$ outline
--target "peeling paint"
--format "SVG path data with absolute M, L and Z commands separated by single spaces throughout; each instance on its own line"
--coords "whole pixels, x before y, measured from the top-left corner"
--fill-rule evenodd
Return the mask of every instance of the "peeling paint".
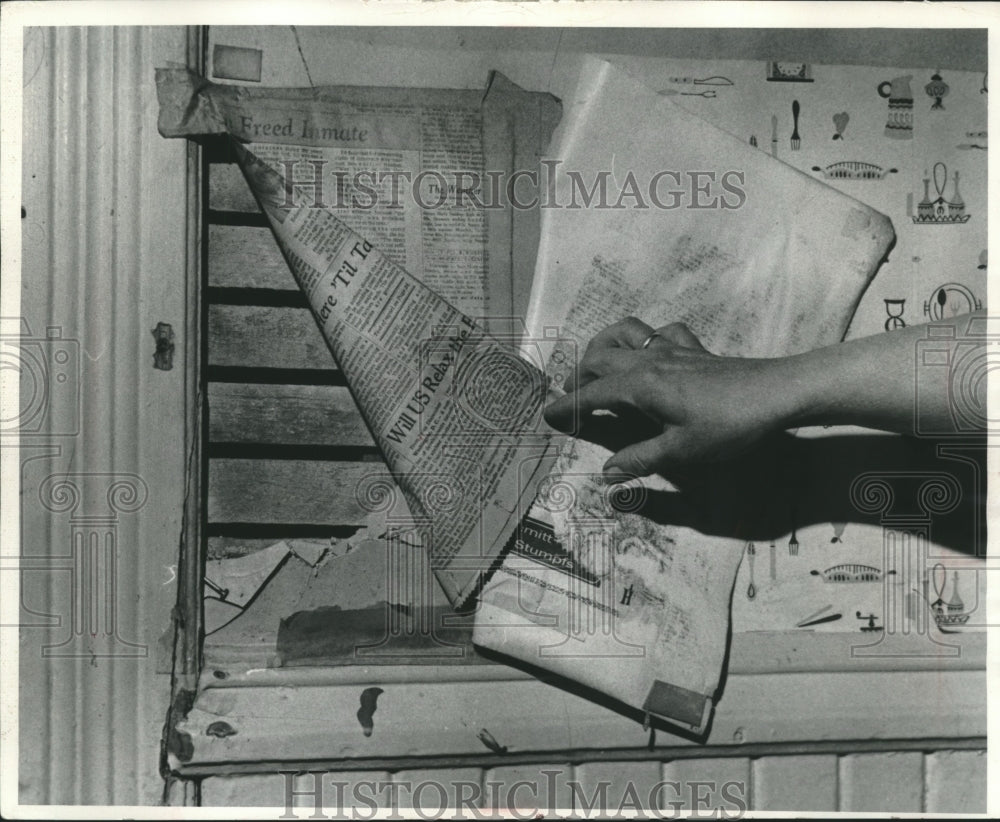
M 362 727 L 364 735 L 368 737 L 372 735 L 374 726 L 373 720 L 373 716 L 377 708 L 377 702 L 378 696 L 384 693 L 383 689 L 376 687 L 371 687 L 363 690 L 360 696 L 360 707 L 357 713 L 358 719 Z
M 161 744 L 162 748 L 166 753 L 174 756 L 179 762 L 187 762 L 192 759 L 194 752 L 193 742 L 190 734 L 177 730 L 177 724 L 185 718 L 193 706 L 196 694 L 194 690 L 179 688 L 174 693 L 170 708 L 167 713 L 167 720 Z M 170 773 L 166 757 L 161 760 L 161 773 Z
M 194 750 L 193 742 L 190 734 L 180 731 L 175 728 L 171 728 L 168 732 L 167 741 L 167 751 L 172 754 L 181 762 L 188 762 L 193 758 Z
M 223 721 L 214 721 L 206 728 L 205 735 L 221 738 L 225 738 L 231 736 L 236 735 L 237 731 L 228 723 Z

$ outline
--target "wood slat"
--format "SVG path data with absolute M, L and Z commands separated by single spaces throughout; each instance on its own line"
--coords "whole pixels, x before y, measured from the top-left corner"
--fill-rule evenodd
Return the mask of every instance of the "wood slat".
M 926 756 L 925 771 L 925 803 L 924 812 L 930 814 L 943 813 L 962 814 L 987 813 L 987 755 L 985 750 L 943 750 L 930 753 Z
M 507 812 L 513 816 L 522 815 L 526 818 L 543 818 L 547 812 L 554 818 L 558 809 L 573 808 L 574 794 L 569 782 L 573 779 L 573 766 L 565 763 L 546 763 L 497 767 L 484 772 L 483 777 L 484 784 L 490 787 L 480 799 L 478 805 L 490 816 L 499 816 Z M 505 739 L 504 728 L 495 726 L 485 728 L 497 737 L 499 741 Z M 519 814 L 514 814 L 511 810 L 511 806 L 518 808 Z M 609 811 L 614 812 L 617 806 Z
M 464 808 L 468 808 L 477 788 L 481 787 L 484 774 L 480 768 L 460 766 L 446 769 L 426 768 L 405 770 L 394 773 L 391 780 L 399 787 L 400 796 L 406 796 L 407 800 L 402 800 L 400 804 L 408 809 L 415 810 L 414 816 L 432 818 L 442 816 L 442 801 L 445 807 L 456 809 L 463 806 L 459 803 L 465 802 Z M 463 813 L 456 810 L 455 817 L 461 817 Z M 477 812 L 471 812 L 469 816 L 478 818 Z M 436 783 L 428 786 L 427 783 Z
M 684 808 L 711 808 L 721 812 L 720 816 L 732 818 L 741 810 L 741 802 L 748 806 L 751 801 L 751 763 L 748 757 L 712 757 L 697 759 L 679 759 L 665 764 L 663 774 L 664 780 L 680 785 L 681 789 L 672 795 L 665 790 L 661 795 L 664 803 L 680 799 L 685 802 Z M 671 806 L 664 804 L 664 809 Z
M 259 212 L 260 210 L 246 181 L 238 166 L 234 164 L 212 164 L 210 168 L 208 185 L 209 191 L 209 209 L 220 211 L 243 212 Z
M 784 811 L 832 812 L 838 810 L 838 761 L 836 756 L 828 754 L 804 756 L 765 756 L 753 761 L 753 810 Z
M 902 752 L 853 754 L 842 757 L 839 763 L 839 810 L 860 813 L 919 813 L 923 811 L 924 781 L 924 754 L 918 751 Z
M 239 807 L 282 808 L 292 815 L 286 818 L 298 818 L 294 811 L 288 811 L 288 807 L 305 809 L 301 818 L 307 818 L 310 812 L 317 818 L 335 818 L 349 814 L 356 818 L 364 818 L 366 808 L 370 812 L 369 797 L 377 797 L 374 801 L 381 799 L 379 792 L 394 779 L 388 771 L 356 771 L 319 774 L 274 774 L 219 777 L 204 780 L 200 796 L 200 806 L 225 808 Z M 430 788 L 427 794 L 437 800 L 437 792 Z
M 648 807 L 647 801 L 651 794 L 663 780 L 663 766 L 661 762 L 652 758 L 646 761 L 620 761 L 586 762 L 575 767 L 573 777 L 578 784 L 582 797 L 576 802 L 575 807 L 578 812 L 584 810 L 584 799 L 591 804 L 595 795 L 600 796 L 601 783 L 611 787 L 605 791 L 608 797 L 608 806 L 604 809 L 599 802 L 594 808 L 594 812 L 605 817 L 615 814 L 623 800 L 625 785 L 631 785 L 644 807 Z M 670 788 L 660 787 L 664 802 L 670 798 L 665 794 Z M 664 816 L 668 811 L 668 807 L 663 803 L 662 808 Z
M 314 320 L 307 309 L 251 306 L 211 305 L 208 310 L 208 353 L 210 366 L 246 367 L 251 368 L 336 369 L 336 365 Z
M 210 522 L 229 522 L 270 524 L 363 525 L 369 512 L 356 499 L 355 491 L 361 481 L 372 474 L 384 475 L 388 471 L 380 462 L 323 462 L 303 460 L 265 460 L 220 458 L 209 460 L 208 518 Z
M 374 442 L 347 388 L 335 386 L 243 384 L 213 383 L 208 386 L 209 406 L 209 434 L 211 442 L 227 442 L 299 445 L 374 446 Z
M 278 289 L 296 289 L 296 284 L 270 229 L 258 227 L 221 225 L 209 225 L 208 230 L 208 273 L 209 287 L 237 287 Z

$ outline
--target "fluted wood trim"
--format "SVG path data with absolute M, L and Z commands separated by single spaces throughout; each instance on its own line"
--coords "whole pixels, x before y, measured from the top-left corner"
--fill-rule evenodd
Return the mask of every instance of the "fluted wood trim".
M 21 556 L 19 798 L 25 804 L 153 804 L 160 801 L 159 739 L 169 698 L 169 653 L 161 650 L 176 592 L 178 546 L 181 534 L 189 347 L 198 345 L 189 332 L 186 146 L 161 139 L 156 130 L 155 66 L 187 59 L 187 34 L 182 27 L 62 27 L 25 30 L 37 61 L 25 65 L 21 317 L 37 339 L 54 329 L 77 357 L 65 382 L 50 385 L 39 428 L 21 438 Z M 154 326 L 168 322 L 176 333 L 174 369 L 153 369 Z

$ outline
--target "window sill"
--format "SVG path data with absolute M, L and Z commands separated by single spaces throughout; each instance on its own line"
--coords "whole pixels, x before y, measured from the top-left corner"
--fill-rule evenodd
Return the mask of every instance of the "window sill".
M 171 766 L 182 775 L 262 771 L 280 768 L 367 767 L 374 761 L 401 767 L 404 760 L 498 758 L 561 752 L 585 759 L 587 750 L 643 751 L 647 758 L 663 747 L 737 746 L 745 756 L 752 747 L 777 743 L 819 744 L 852 740 L 956 740 L 985 736 L 986 714 L 985 633 L 939 635 L 940 646 L 921 636 L 889 636 L 878 646 L 879 656 L 858 655 L 858 634 L 758 633 L 734 633 L 729 670 L 710 730 L 705 740 L 691 740 L 662 729 L 651 736 L 636 717 L 539 680 L 506 664 L 447 667 L 416 665 L 364 667 L 261 669 L 236 674 L 206 669 L 195 705 L 176 730 L 189 736 L 193 753 L 183 761 L 171 754 Z M 362 689 L 380 687 L 371 736 L 366 736 L 357 717 Z M 485 728 L 506 751 L 494 753 L 477 736 Z

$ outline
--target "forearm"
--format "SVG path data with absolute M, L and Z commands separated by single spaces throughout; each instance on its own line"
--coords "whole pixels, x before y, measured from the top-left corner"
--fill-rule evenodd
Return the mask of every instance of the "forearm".
M 574 383 L 545 409 L 546 421 L 558 430 L 601 441 L 592 423 L 597 412 L 610 411 L 634 441 L 624 446 L 603 442 L 615 452 L 604 467 L 607 473 L 639 476 L 687 465 L 726 461 L 779 431 L 811 425 L 854 425 L 901 433 L 936 435 L 954 432 L 958 421 L 964 433 L 985 427 L 985 316 L 973 330 L 969 325 L 975 314 L 935 323 L 932 337 L 927 326 L 904 329 L 783 358 L 755 359 L 716 356 L 705 350 L 687 326 L 672 324 L 656 330 L 636 318 L 626 318 L 606 328 L 589 343 Z M 641 432 L 637 420 L 652 423 Z
M 808 425 L 850 424 L 907 434 L 915 432 L 915 408 L 919 400 L 922 422 L 935 432 L 952 428 L 952 395 L 948 366 L 942 367 L 940 357 L 929 363 L 924 362 L 917 342 L 927 339 L 927 326 L 915 326 L 772 361 L 774 390 L 786 385 L 782 394 L 775 397 L 774 416 L 777 428 L 785 429 Z M 951 340 L 946 336 L 935 337 L 937 350 L 948 349 L 953 357 L 960 340 L 966 351 L 974 344 L 968 333 L 970 319 L 984 314 L 977 312 L 944 321 L 935 321 L 934 326 L 953 326 L 954 334 Z

